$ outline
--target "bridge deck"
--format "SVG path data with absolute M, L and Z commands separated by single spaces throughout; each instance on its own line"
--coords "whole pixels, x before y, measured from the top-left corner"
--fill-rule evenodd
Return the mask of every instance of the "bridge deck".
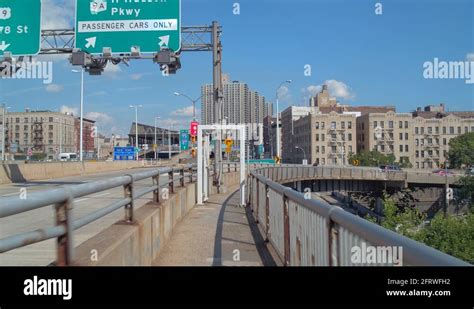
M 237 187 L 229 188 L 231 193 L 212 195 L 207 203 L 203 206 L 197 206 L 186 215 L 176 227 L 167 245 L 153 263 L 154 266 L 270 266 L 275 264 L 268 250 L 248 209 L 238 206 L 240 193 Z

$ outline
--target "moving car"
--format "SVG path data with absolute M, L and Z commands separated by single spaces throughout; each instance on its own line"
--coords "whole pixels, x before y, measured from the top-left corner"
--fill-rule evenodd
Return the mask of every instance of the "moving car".
M 63 153 L 59 154 L 59 160 L 62 161 L 77 161 L 78 157 L 79 156 L 75 153 Z
M 402 170 L 399 166 L 395 165 L 380 165 L 379 168 L 384 171 L 402 171 Z
M 453 172 L 452 172 L 448 170 L 447 171 L 444 169 L 437 169 L 432 172 L 434 174 L 436 174 L 441 176 L 452 175 L 453 175 Z

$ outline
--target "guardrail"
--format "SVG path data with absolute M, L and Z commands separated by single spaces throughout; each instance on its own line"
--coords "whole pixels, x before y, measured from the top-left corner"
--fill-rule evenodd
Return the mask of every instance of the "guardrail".
M 74 256 L 73 233 L 74 231 L 103 217 L 122 207 L 125 209 L 124 223 L 133 224 L 134 204 L 135 200 L 153 192 L 153 201 L 158 203 L 160 199 L 160 190 L 167 186 L 170 194 L 174 192 L 175 182 L 179 181 L 180 186 L 184 187 L 186 182 L 185 177 L 189 177 L 189 182 L 193 182 L 195 178 L 195 165 L 187 165 L 179 168 L 160 168 L 155 170 L 131 174 L 104 180 L 67 187 L 30 193 L 26 200 L 19 197 L 8 197 L 0 199 L 0 218 L 2 218 L 45 207 L 54 204 L 56 222 L 54 226 L 37 230 L 9 236 L 0 240 L 0 253 L 50 239 L 57 238 L 57 258 L 56 262 L 57 266 L 71 265 Z M 74 219 L 73 213 L 74 199 L 119 187 L 123 187 L 125 197 L 107 206 L 78 219 Z M 134 183 L 146 179 L 153 180 L 153 185 L 139 190 L 135 190 Z M 169 180 L 160 184 L 159 179 L 160 175 L 169 175 Z M 179 173 L 179 177 L 175 177 L 175 173 Z
M 318 168 L 290 166 L 293 170 L 282 167 L 259 168 L 251 171 L 247 186 L 249 187 L 247 198 L 256 220 L 261 227 L 266 239 L 275 249 L 284 265 L 293 266 L 382 266 L 391 266 L 395 264 L 386 261 L 371 263 L 360 263 L 352 258 L 354 248 L 358 247 L 361 251 L 369 247 L 377 246 L 377 250 L 396 250 L 403 255 L 403 265 L 429 266 L 471 266 L 470 264 L 389 230 L 345 211 L 338 207 L 333 207 L 326 203 L 312 199 L 306 199 L 304 194 L 284 186 L 276 181 L 282 182 L 307 175 L 312 177 L 311 170 Z

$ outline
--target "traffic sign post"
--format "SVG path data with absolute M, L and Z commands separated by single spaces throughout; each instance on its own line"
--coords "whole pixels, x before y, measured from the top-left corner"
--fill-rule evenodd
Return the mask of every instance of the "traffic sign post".
M 181 130 L 180 133 L 180 149 L 183 151 L 189 150 L 189 131 L 187 130 Z
M 13 56 L 21 56 L 36 55 L 40 52 L 41 46 L 41 0 L 0 0 L 0 56 L 3 56 L 5 52 L 9 52 Z
M 110 48 L 112 54 L 129 54 L 133 50 L 138 50 L 142 53 L 156 53 L 163 49 L 168 49 L 177 53 L 181 48 L 181 0 L 149 1 L 76 0 L 76 14 L 75 47 L 91 54 L 102 54 L 104 48 Z

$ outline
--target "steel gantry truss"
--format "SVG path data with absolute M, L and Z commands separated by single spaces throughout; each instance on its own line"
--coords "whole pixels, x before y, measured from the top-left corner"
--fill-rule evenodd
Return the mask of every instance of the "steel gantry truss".
M 41 49 L 40 54 L 44 55 L 53 54 L 70 54 L 74 51 L 75 39 L 75 29 L 56 29 L 52 30 L 41 30 Z M 181 52 L 206 51 L 212 51 L 213 47 L 212 40 L 213 26 L 183 26 L 181 31 L 182 35 L 182 45 Z M 222 31 L 221 27 L 218 27 L 219 35 Z

